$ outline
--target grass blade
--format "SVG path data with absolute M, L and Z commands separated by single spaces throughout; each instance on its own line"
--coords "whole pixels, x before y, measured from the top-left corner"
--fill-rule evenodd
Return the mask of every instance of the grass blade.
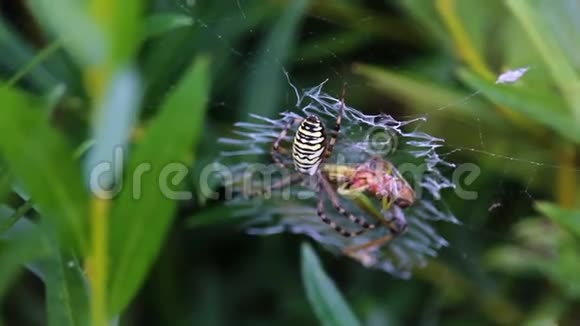
M 43 112 L 37 109 L 40 105 L 22 93 L 3 87 L 0 91 L 0 99 L 4 106 L 0 114 L 0 129 L 11 137 L 0 137 L 0 146 L 3 156 L 16 180 L 20 181 L 26 191 L 32 198 L 38 207 L 42 216 L 51 220 L 57 227 L 60 236 L 63 241 L 72 243 L 75 248 L 84 252 L 87 247 L 87 228 L 86 224 L 87 208 L 87 193 L 81 182 L 81 175 L 79 166 L 73 162 L 72 150 L 61 135 L 50 126 Z
M 51 88 L 56 82 L 56 80 L 48 69 L 42 65 L 43 61 L 52 55 L 59 47 L 55 45 L 59 42 L 53 42 L 37 53 L 34 52 L 31 46 L 24 42 L 14 29 L 12 28 L 0 17 L 0 51 L 3 55 L 0 59 L 0 65 L 10 67 L 13 73 L 11 78 L 7 81 L 7 85 L 12 85 L 23 79 L 30 83 L 33 89 L 44 90 Z
M 289 3 L 289 6 L 282 17 L 272 28 L 271 32 L 261 46 L 258 56 L 255 63 L 256 71 L 249 76 L 247 81 L 242 104 L 242 113 L 247 114 L 252 113 L 265 116 L 269 116 L 278 109 L 276 109 L 281 93 L 281 88 L 284 81 L 283 68 L 288 59 L 291 52 L 295 37 L 296 31 L 307 4 L 307 0 L 297 0 Z
M 130 136 L 139 106 L 141 95 L 139 78 L 136 72 L 132 69 L 118 70 L 116 75 L 112 78 L 110 86 L 106 92 L 100 107 L 97 111 L 98 115 L 93 128 L 94 143 L 87 159 L 86 165 L 87 175 L 100 164 L 104 162 L 110 163 L 112 167 L 115 162 L 115 149 L 127 150 L 127 142 Z M 107 187 L 111 185 L 119 182 L 120 175 L 108 175 L 107 180 L 101 183 Z
M 540 54 L 543 59 L 544 63 L 549 69 L 552 75 L 552 78 L 560 90 L 561 93 L 568 103 L 569 107 L 574 114 L 577 124 L 580 123 L 580 93 L 578 90 L 580 86 L 580 79 L 577 74 L 575 68 L 552 34 L 547 26 L 544 15 L 540 13 L 537 1 L 528 1 L 510 0 L 506 2 L 507 6 L 523 27 L 532 43 Z
M 566 229 L 572 233 L 577 237 L 580 237 L 580 211 L 576 210 L 572 210 L 564 209 L 556 205 L 550 203 L 544 202 L 537 202 L 536 205 L 537 210 L 550 219 L 559 225 Z
M 56 245 L 52 245 L 52 255 L 40 264 L 36 270 L 41 274 L 45 284 L 47 308 L 48 324 L 54 326 L 78 326 L 87 325 L 89 321 L 89 310 L 88 287 L 81 266 L 74 256 L 64 253 Z
M 576 126 L 576 122 L 571 118 L 570 114 L 565 111 L 566 105 L 560 97 L 549 94 L 544 94 L 506 85 L 492 83 L 466 70 L 460 70 L 459 75 L 460 79 L 472 88 L 481 92 L 493 102 L 506 107 L 523 115 L 533 121 L 549 128 L 556 132 L 561 136 L 577 143 L 580 143 L 580 131 Z
M 468 102 L 463 100 L 470 94 L 442 86 L 442 83 L 437 83 L 424 77 L 417 77 L 374 66 L 362 64 L 356 64 L 353 69 L 356 74 L 360 75 L 369 80 L 373 87 L 392 96 L 399 98 L 403 101 L 412 103 L 414 105 L 436 113 L 443 107 L 449 108 L 447 111 L 457 114 L 462 114 L 483 117 L 484 120 L 492 120 L 496 117 L 488 111 L 481 102 L 474 99 Z
M 67 326 L 76 325 L 80 326 L 88 324 L 88 294 L 83 274 L 79 263 L 70 255 L 66 255 L 61 252 L 55 236 L 50 237 L 39 227 L 26 219 L 20 219 L 12 228 L 0 236 L 0 240 L 4 240 L 6 247 L 0 245 L 0 261 L 3 267 L 0 273 L 0 297 L 8 282 L 24 264 L 38 276 L 45 283 L 48 323 L 50 325 Z M 0 207 L 0 224 L 19 212 L 6 207 Z M 51 224 L 45 223 L 44 231 L 51 230 Z
M 108 55 L 113 66 L 123 65 L 127 63 L 133 58 L 141 39 L 142 9 L 144 2 L 140 0 L 127 0 L 123 1 L 107 0 L 93 0 L 89 2 L 92 16 L 107 37 L 108 42 L 111 46 Z
M 322 267 L 318 258 L 309 244 L 302 244 L 302 276 L 308 299 L 322 325 L 328 326 L 343 325 L 360 325 L 360 323 L 331 279 L 326 274 Z
M 88 14 L 82 2 L 67 0 L 31 0 L 29 7 L 41 23 L 53 31 L 63 41 L 63 45 L 81 65 L 89 65 L 101 63 L 105 59 L 107 51 L 107 45 L 105 37 L 94 20 Z
M 145 33 L 147 37 L 151 37 L 158 36 L 176 29 L 184 27 L 192 26 L 194 22 L 193 18 L 191 16 L 179 13 L 159 13 L 151 16 L 147 18 L 146 23 L 145 29 Z
M 127 143 L 133 127 L 141 96 L 139 76 L 132 68 L 118 69 L 113 77 L 97 112 L 98 115 L 93 127 L 94 139 L 94 145 L 86 161 L 86 172 L 93 197 L 91 201 L 91 253 L 86 262 L 89 280 L 91 284 L 91 314 L 92 324 L 97 325 L 106 324 L 109 315 L 107 311 L 108 245 L 108 218 L 110 206 L 109 198 L 103 199 L 98 195 L 107 194 L 113 196 L 119 191 L 123 183 L 122 176 L 123 160 L 128 152 Z
M 110 312 L 116 314 L 123 310 L 139 288 L 159 250 L 176 208 L 176 200 L 163 191 L 160 180 L 167 171 L 167 164 L 184 161 L 194 147 L 202 132 L 206 104 L 209 93 L 209 61 L 205 58 L 198 58 L 186 73 L 183 79 L 166 100 L 156 118 L 151 122 L 142 142 L 134 151 L 128 170 L 130 174 L 143 168 L 143 163 L 147 163 L 150 171 L 136 178 L 142 179 L 139 187 L 122 191 L 112 211 L 111 222 L 110 253 L 111 257 L 110 284 Z M 139 192 L 139 199 L 135 197 L 135 191 Z
M 37 226 L 26 220 L 22 219 L 12 228 L 0 236 L 0 267 L 0 298 L 2 298 L 11 283 L 25 264 L 37 259 L 47 257 L 50 253 L 50 249 L 45 237 Z M 15 212 L 11 208 L 4 206 L 0 206 L 0 224 L 9 219 Z

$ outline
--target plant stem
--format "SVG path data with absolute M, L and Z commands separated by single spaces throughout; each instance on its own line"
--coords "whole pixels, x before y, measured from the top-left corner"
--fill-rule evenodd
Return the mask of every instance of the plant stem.
M 92 254 L 87 260 L 87 272 L 89 281 L 91 285 L 91 324 L 94 326 L 106 326 L 108 322 L 107 296 L 108 260 L 108 220 L 110 208 L 110 200 L 104 198 L 103 194 L 95 194 L 91 201 L 91 226 Z
M 559 154 L 559 164 L 561 167 L 557 170 L 556 189 L 558 203 L 564 208 L 574 208 L 576 197 L 576 170 L 575 166 L 576 160 L 576 153 L 573 145 L 569 145 L 562 149 Z

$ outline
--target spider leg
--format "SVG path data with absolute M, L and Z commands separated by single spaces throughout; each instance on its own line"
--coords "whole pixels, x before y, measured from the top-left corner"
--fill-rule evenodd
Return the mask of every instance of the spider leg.
M 271 150 L 271 155 L 273 160 L 279 167 L 284 168 L 288 168 L 287 164 L 284 163 L 276 154 L 280 154 L 284 155 L 288 154 L 288 151 L 280 147 L 280 144 L 287 134 L 289 129 L 295 124 L 300 123 L 303 119 L 301 118 L 294 118 L 286 124 L 278 137 L 273 144 Z
M 389 219 L 385 220 L 387 227 L 390 229 L 391 233 L 397 235 L 403 233 L 407 228 L 407 223 L 401 208 L 395 205 L 393 205 L 395 201 L 387 197 L 383 197 L 382 202 L 383 207 L 383 211 L 385 212 L 392 208 L 393 213 L 394 217 Z
M 269 186 L 266 186 L 256 191 L 249 192 L 248 195 L 250 198 L 264 195 L 265 193 L 270 192 L 274 190 L 280 189 L 286 186 L 290 185 L 299 180 L 303 177 L 300 173 L 294 173 L 289 175 L 288 175 L 274 183 Z
M 384 236 L 370 241 L 362 244 L 348 247 L 342 250 L 345 254 L 352 257 L 356 259 L 360 258 L 355 255 L 358 252 L 381 246 L 393 240 L 402 234 L 407 228 L 407 223 L 400 208 L 395 206 L 395 218 L 391 220 L 399 221 L 400 225 L 395 229 L 389 227 L 391 232 Z
M 332 154 L 334 146 L 336 142 L 340 131 L 342 119 L 345 109 L 345 101 L 346 83 L 343 87 L 342 97 L 341 101 L 341 105 L 338 116 L 336 121 L 334 130 L 329 140 L 328 146 L 326 150 L 324 155 L 324 159 L 328 159 Z
M 363 229 L 353 232 L 352 232 L 336 224 L 336 223 L 326 216 L 326 214 L 324 211 L 324 204 L 323 187 L 319 181 L 318 188 L 318 192 L 319 198 L 318 196 L 317 213 L 318 215 L 324 223 L 328 224 L 330 227 L 343 236 L 348 238 L 357 236 L 361 234 L 367 230 Z
M 347 211 L 343 208 L 341 204 L 337 193 L 332 187 L 326 178 L 320 172 L 318 175 L 319 183 L 322 187 L 325 192 L 327 193 L 332 204 L 337 211 L 344 216 L 354 223 L 364 228 L 360 233 L 361 233 L 367 230 L 375 229 L 378 225 L 369 223 L 363 219 L 360 218 Z
M 345 254 L 354 258 L 358 258 L 355 253 L 371 248 L 380 246 L 391 241 L 395 238 L 393 234 L 389 234 L 384 236 L 370 241 L 362 244 L 348 247 L 344 249 L 343 248 L 344 255 Z

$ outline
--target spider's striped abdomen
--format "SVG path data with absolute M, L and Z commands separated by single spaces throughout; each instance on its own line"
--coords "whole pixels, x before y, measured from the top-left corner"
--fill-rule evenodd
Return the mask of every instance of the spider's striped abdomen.
M 300 172 L 311 175 L 315 174 L 323 158 L 326 147 L 326 137 L 324 129 L 324 126 L 318 117 L 314 115 L 310 115 L 300 123 L 293 141 L 292 152 L 292 156 L 295 168 Z

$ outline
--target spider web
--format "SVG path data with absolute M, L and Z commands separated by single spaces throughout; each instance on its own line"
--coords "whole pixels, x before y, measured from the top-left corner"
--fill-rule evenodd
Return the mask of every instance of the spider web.
M 443 145 L 443 140 L 419 131 L 419 126 L 425 119 L 399 121 L 386 114 L 366 115 L 345 104 L 342 129 L 329 162 L 356 166 L 375 156 L 380 156 L 392 162 L 396 167 L 414 162 L 414 167 L 420 167 L 420 173 L 412 173 L 410 179 L 419 198 L 416 204 L 405 210 L 404 215 L 409 225 L 408 231 L 385 246 L 376 247 L 360 253 L 357 259 L 366 266 L 377 268 L 407 279 L 415 266 L 424 266 L 427 257 L 436 256 L 438 248 L 447 245 L 447 241 L 437 233 L 431 222 L 436 221 L 459 222 L 441 200 L 441 191 L 454 186 L 441 170 L 455 167 L 441 158 L 435 150 Z M 247 171 L 252 165 L 248 156 L 256 155 L 260 156 L 269 155 L 269 148 L 289 121 L 312 114 L 319 116 L 326 126 L 330 126 L 336 119 L 342 104 L 340 100 L 322 91 L 324 83 L 300 93 L 291 83 L 297 98 L 295 110 L 282 113 L 280 119 L 272 119 L 252 114 L 253 122 L 236 122 L 234 133 L 237 137 L 219 139 L 228 148 L 221 153 L 223 157 L 234 163 L 228 164 L 228 160 L 221 161 L 233 172 L 233 177 L 227 187 L 234 187 L 234 191 L 238 196 L 231 201 L 232 206 L 247 201 L 240 186 L 248 176 Z M 308 188 L 302 187 L 296 192 L 301 192 L 301 197 L 309 197 L 311 200 L 272 200 L 267 203 L 258 202 L 255 207 L 261 207 L 248 213 L 253 218 L 246 224 L 251 234 L 269 234 L 287 231 L 299 234 L 305 234 L 334 252 L 339 252 L 345 248 L 362 244 L 387 235 L 388 228 L 380 228 L 353 238 L 342 237 L 317 217 L 315 195 L 305 196 Z M 326 214 L 345 228 L 349 228 L 346 219 L 330 207 L 326 207 Z M 351 211 L 358 211 L 353 204 L 343 199 L 341 203 Z M 385 212 L 387 220 L 394 219 L 394 210 Z M 289 134 L 283 139 L 287 145 L 291 142 L 293 135 Z M 275 166 L 271 165 L 267 169 L 277 175 Z M 279 181 L 277 177 L 273 182 Z
M 380 252 L 376 259 L 388 262 L 385 266 L 377 267 L 402 277 L 408 277 L 413 266 L 422 266 L 428 257 L 436 256 L 438 249 L 449 244 L 435 231 L 441 223 L 462 221 L 460 228 L 478 233 L 483 232 L 477 225 L 483 216 L 460 216 L 457 220 L 431 190 L 444 185 L 434 193 L 439 194 L 442 189 L 450 189 L 444 181 L 449 183 L 449 172 L 453 167 L 445 161 L 459 163 L 474 157 L 483 162 L 491 162 L 500 176 L 494 184 L 496 191 L 490 196 L 473 200 L 469 204 L 477 207 L 484 206 L 489 215 L 495 214 L 511 202 L 520 202 L 530 207 L 535 200 L 537 186 L 547 173 L 564 167 L 556 163 L 548 162 L 528 151 L 515 152 L 512 148 L 488 148 L 489 139 L 494 136 L 490 127 L 483 122 L 485 113 L 473 110 L 468 116 L 455 116 L 447 114 L 447 110 L 461 104 L 475 104 L 482 99 L 480 90 L 459 97 L 445 105 L 430 109 L 428 114 L 422 113 L 404 117 L 398 120 L 386 115 L 379 115 L 379 121 L 364 119 L 377 119 L 377 115 L 364 115 L 353 108 L 348 108 L 340 139 L 330 162 L 354 164 L 362 162 L 374 152 L 367 147 L 362 129 L 390 126 L 398 136 L 397 151 L 386 156 L 397 165 L 410 160 L 414 162 L 430 161 L 418 156 L 418 152 L 437 145 L 436 171 L 440 174 L 430 187 L 420 184 L 427 199 L 418 201 L 417 206 L 405 212 L 410 227 L 406 235 L 394 241 L 390 252 Z M 220 161 L 230 167 L 235 175 L 257 160 L 267 160 L 269 144 L 276 138 L 285 119 L 308 113 L 315 113 L 322 116 L 327 128 L 333 128 L 338 100 L 322 92 L 320 86 L 301 91 L 288 87 L 287 98 L 299 98 L 299 105 L 287 104 L 280 109 L 292 109 L 277 119 L 256 116 L 241 118 L 242 122 L 236 126 L 236 136 L 223 140 L 224 156 Z M 307 186 L 296 186 L 291 189 L 293 196 L 308 198 L 279 201 L 275 198 L 252 201 L 237 199 L 230 201 L 229 205 L 237 205 L 236 215 L 254 217 L 247 225 L 251 233 L 267 234 L 287 231 L 306 234 L 335 252 L 347 244 L 382 235 L 379 230 L 357 239 L 342 239 L 316 216 L 314 194 L 308 195 L 311 188 Z M 257 53 L 230 43 L 218 33 L 216 27 L 232 17 L 227 15 L 214 19 L 200 19 L 202 28 L 223 44 L 250 74 L 258 69 L 254 64 Z M 318 80 L 329 79 L 348 80 L 350 90 L 369 86 L 363 82 L 353 81 L 344 68 L 349 66 L 353 58 L 343 59 L 341 54 L 327 48 L 322 43 L 318 46 L 330 54 L 318 64 L 325 66 L 326 74 Z M 450 142 L 429 135 L 420 130 L 429 130 L 430 122 L 439 118 L 451 127 L 469 128 L 473 139 Z M 523 73 L 534 73 L 533 69 L 528 72 L 523 66 L 523 70 L 513 69 L 497 77 L 499 83 L 511 83 L 525 77 Z M 245 1 L 236 1 L 231 4 L 236 7 L 235 16 L 247 18 L 250 14 Z M 524 187 L 512 189 L 514 170 L 523 175 Z M 235 110 L 237 105 L 220 100 L 211 103 L 215 108 Z M 339 21 L 330 21 L 325 18 L 312 15 L 310 18 L 328 25 L 343 27 Z M 330 217 L 348 226 L 350 222 L 333 212 L 333 207 L 326 207 Z M 274 68 L 281 72 L 286 68 L 283 60 L 272 55 L 271 61 L 278 63 Z M 344 199 L 343 204 L 355 214 L 360 213 L 355 206 Z M 197 5 L 189 0 L 180 2 L 188 11 Z M 421 203 L 434 203 L 429 214 L 424 214 L 427 210 Z M 307 30 L 302 33 L 314 38 L 318 34 Z M 427 138 L 413 140 L 412 134 Z M 403 69 L 395 65 L 391 67 L 404 73 Z M 493 236 L 503 237 L 497 233 L 485 231 Z M 429 144 L 424 149 L 414 144 Z M 462 257 L 468 256 L 459 248 Z M 285 216 L 295 216 L 286 220 Z

